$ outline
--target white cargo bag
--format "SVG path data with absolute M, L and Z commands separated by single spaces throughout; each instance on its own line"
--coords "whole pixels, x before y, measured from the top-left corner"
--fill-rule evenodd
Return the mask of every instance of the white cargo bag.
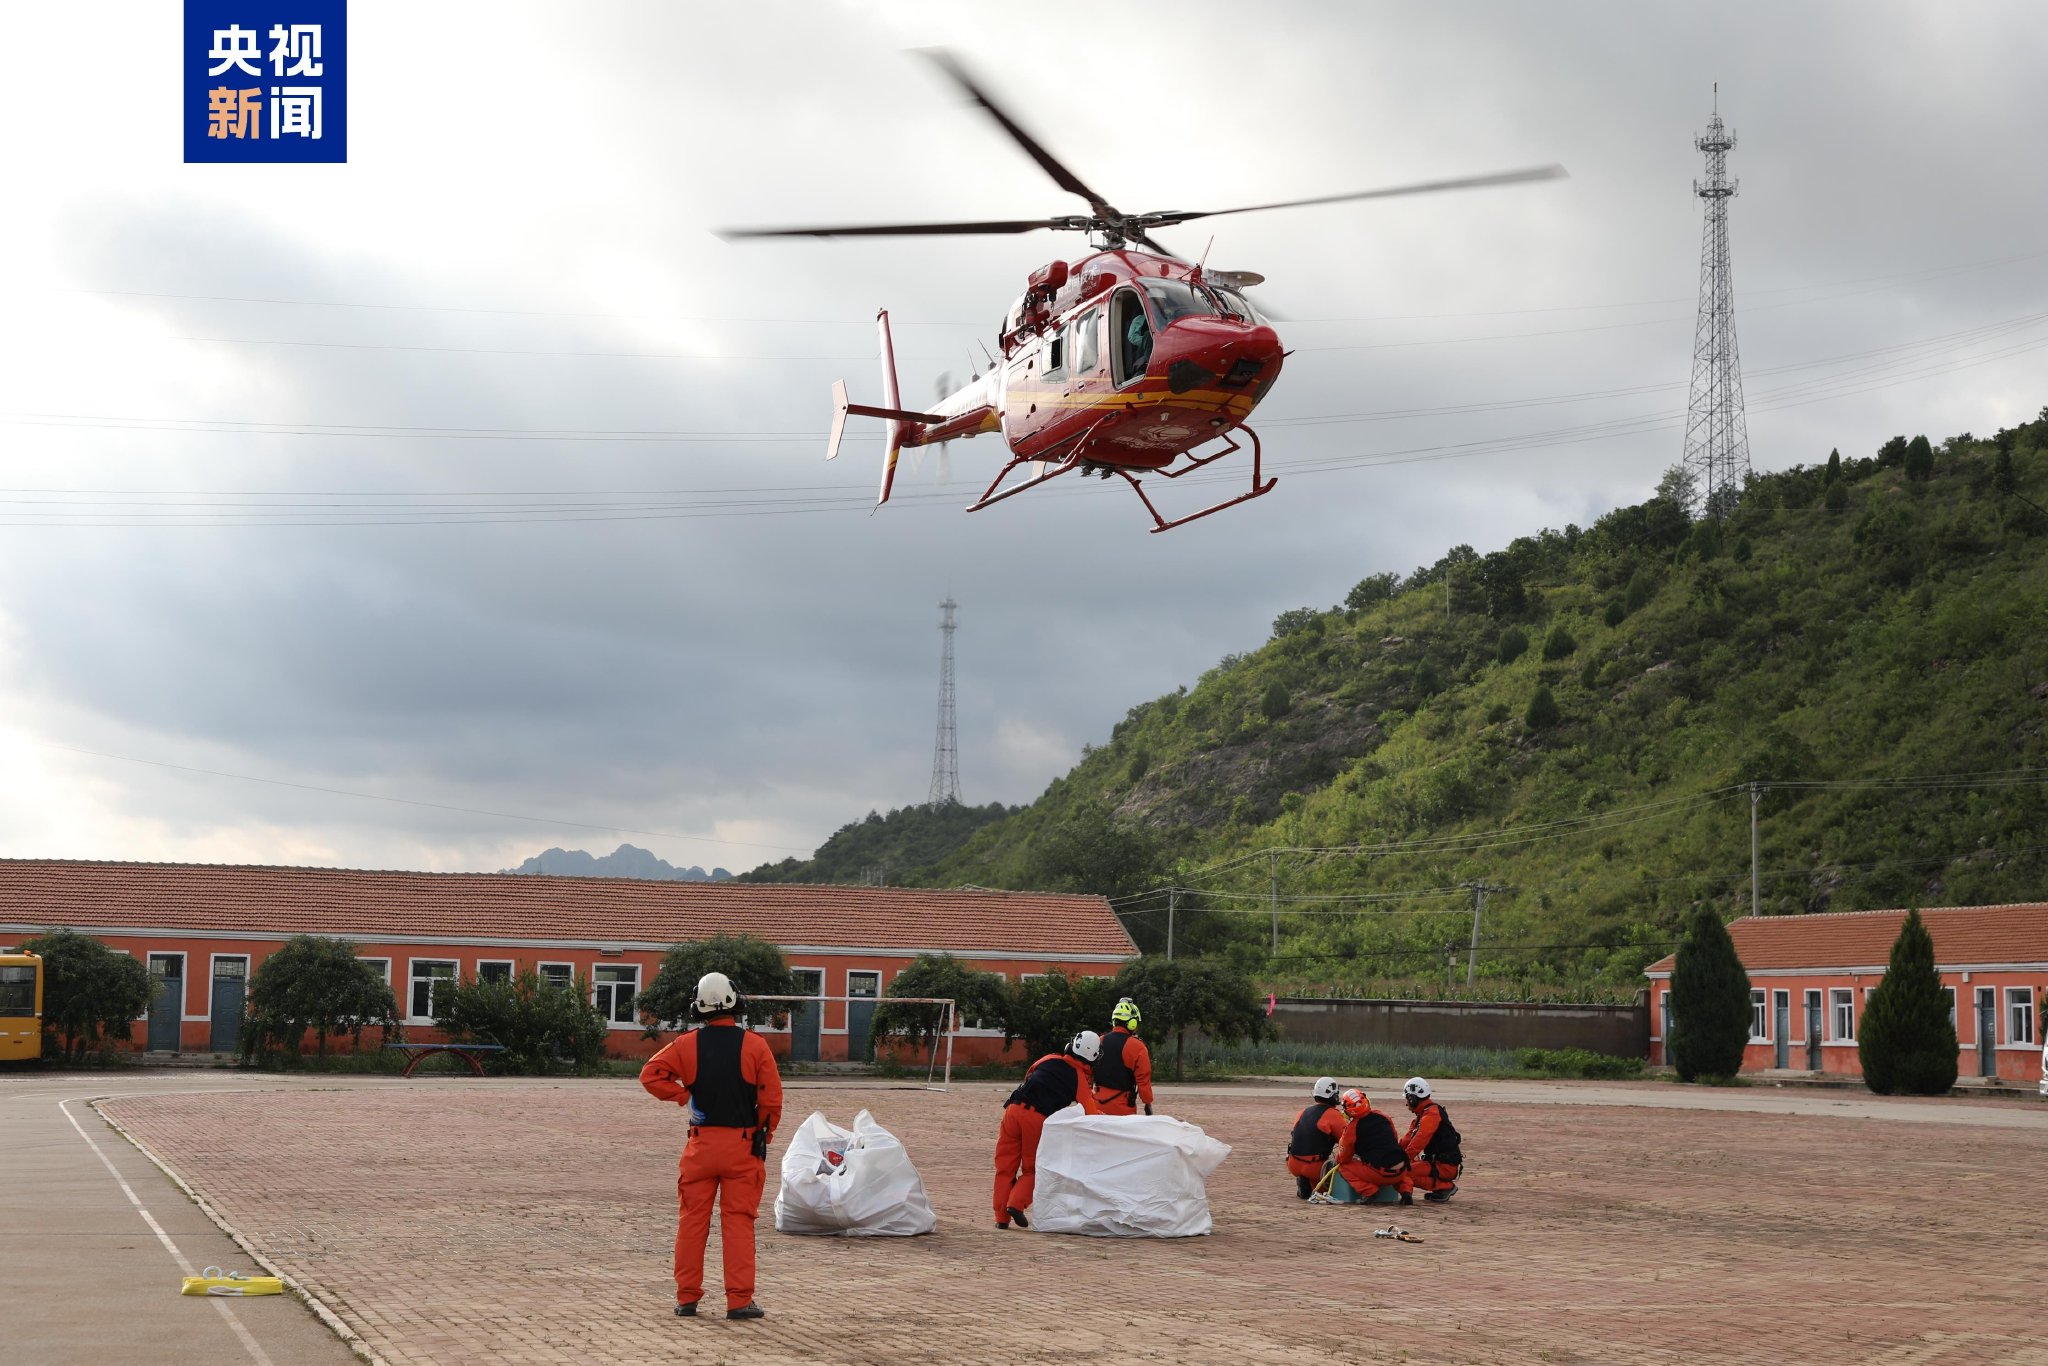
M 775 1203 L 775 1227 L 780 1232 L 809 1235 L 908 1236 L 932 1232 L 937 1222 L 920 1178 L 901 1142 L 863 1110 L 856 1115 L 851 1131 L 832 1124 L 821 1111 L 812 1113 L 794 1133 L 781 1163 L 781 1180 Z
M 1232 1150 L 1197 1126 L 1165 1116 L 1090 1116 L 1074 1104 L 1047 1118 L 1036 1158 L 1036 1186 L 1030 1213 L 1034 1227 L 1046 1232 L 1115 1237 L 1176 1237 L 1208 1234 L 1213 1229 L 1206 1193 L 1206 1179 Z

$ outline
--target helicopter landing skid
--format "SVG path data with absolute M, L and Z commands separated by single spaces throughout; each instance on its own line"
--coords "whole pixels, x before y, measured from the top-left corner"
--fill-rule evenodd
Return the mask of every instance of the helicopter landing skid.
M 1224 437 L 1228 445 L 1209 456 L 1197 458 L 1190 456 L 1189 461 L 1177 469 L 1161 469 L 1156 472 L 1163 478 L 1175 479 L 1241 450 L 1237 432 L 1250 437 L 1252 449 L 1251 489 L 1247 492 L 1173 520 L 1164 519 L 1143 490 L 1141 480 L 1124 469 L 1116 470 L 1130 485 L 1154 520 L 1153 534 L 1170 530 L 1263 495 L 1277 485 L 1277 477 L 1260 480 L 1262 447 L 1257 433 L 1247 426 L 1240 426 Z
M 1009 488 L 997 491 L 1009 474 L 1022 465 L 1046 462 L 1034 459 L 1013 459 L 1002 468 L 980 498 L 964 510 L 975 512 L 1047 482 L 1078 467 L 1081 463 L 1075 455 L 1070 456 L 1054 467 Z

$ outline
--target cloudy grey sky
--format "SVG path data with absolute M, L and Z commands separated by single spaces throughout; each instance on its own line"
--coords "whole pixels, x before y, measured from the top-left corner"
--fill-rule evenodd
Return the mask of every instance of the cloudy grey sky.
M 957 597 L 961 775 L 967 800 L 1028 801 L 1130 707 L 1261 641 L 1278 610 L 1336 602 L 1355 581 L 1637 502 L 1679 454 L 1701 237 L 1694 148 L 1718 79 L 1742 188 L 1730 217 L 1753 460 L 1766 470 L 1872 450 L 1893 432 L 1991 431 L 2048 403 L 2048 191 L 2038 140 L 2048 121 L 2048 22 L 2036 3 L 1286 5 L 528 4 L 353 0 L 349 165 L 185 166 L 180 159 L 179 5 L 143 0 L 0 13 L 0 259 L 10 276 L 0 338 L 0 854 L 495 869 L 553 843 L 604 850 L 627 838 L 679 863 L 742 867 L 810 849 L 846 819 L 923 799 L 930 776 L 940 597 Z M 964 366 L 1034 266 L 1085 249 L 1071 237 L 726 245 L 711 230 L 744 223 L 1037 216 L 1079 209 L 907 48 L 952 46 L 1078 174 L 1126 208 L 1213 208 L 1561 161 L 1573 178 L 1548 185 L 1215 219 L 1212 264 L 1263 271 L 1294 357 L 1257 416 L 1280 487 L 1269 498 L 1160 537 L 1125 490 L 1093 482 L 962 515 L 998 455 L 991 438 L 955 446 L 948 485 L 927 464 L 873 517 L 874 437 L 821 462 L 833 378 L 875 399 L 873 310 L 892 309 L 908 398 Z M 1192 255 L 1210 238 L 1192 225 L 1165 237 Z

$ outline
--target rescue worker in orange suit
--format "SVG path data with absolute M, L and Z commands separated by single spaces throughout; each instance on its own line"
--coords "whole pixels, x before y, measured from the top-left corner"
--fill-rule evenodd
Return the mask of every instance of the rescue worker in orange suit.
M 754 1230 L 764 1187 L 766 1151 L 782 1112 L 783 1092 L 776 1061 L 764 1039 L 736 1024 L 739 997 L 725 973 L 711 972 L 700 978 L 692 1011 L 701 1023 L 652 1056 L 639 1073 L 642 1086 L 656 1097 L 688 1107 L 690 1127 L 678 1170 L 679 1221 L 674 1250 L 677 1317 L 695 1317 L 704 1291 L 704 1256 L 715 1198 L 721 1210 L 721 1243 L 727 1319 L 761 1319 L 766 1313 L 754 1301 L 756 1265 Z
M 1409 1163 L 1387 1115 L 1372 1108 L 1364 1091 L 1354 1088 L 1344 1092 L 1338 1103 L 1348 1122 L 1329 1160 L 1361 1200 L 1371 1200 L 1382 1188 L 1391 1186 L 1398 1191 L 1402 1205 L 1413 1205 Z
M 1461 1139 L 1446 1110 L 1433 1097 L 1430 1085 L 1423 1077 L 1412 1077 L 1405 1083 L 1403 1091 L 1406 1104 L 1413 1118 L 1401 1145 L 1411 1162 L 1411 1178 L 1414 1188 L 1424 1192 L 1424 1201 L 1445 1204 L 1457 1189 L 1456 1180 L 1462 1165 Z
M 1112 1031 L 1102 1038 L 1101 1056 L 1093 1064 L 1094 1092 L 1104 1114 L 1133 1116 L 1141 1103 L 1146 1116 L 1153 1113 L 1152 1067 L 1147 1046 L 1135 1033 L 1141 1026 L 1141 1011 L 1131 998 L 1122 998 L 1112 1012 Z
M 1023 1083 L 1013 1091 L 1005 1105 L 996 1151 L 993 1203 L 997 1228 L 1030 1227 L 1026 1211 L 1033 1200 L 1036 1155 L 1045 1118 L 1077 1102 L 1089 1114 L 1104 1113 L 1094 1096 L 1092 1066 L 1101 1053 L 1101 1038 L 1092 1031 L 1083 1030 L 1068 1043 L 1063 1053 L 1045 1055 L 1031 1066 Z
M 1298 1114 L 1291 1133 L 1287 1153 L 1287 1168 L 1295 1178 L 1298 1199 L 1308 1199 L 1319 1180 L 1325 1164 L 1345 1130 L 1347 1121 L 1338 1105 L 1339 1088 L 1334 1078 L 1322 1077 L 1312 1087 L 1312 1103 Z

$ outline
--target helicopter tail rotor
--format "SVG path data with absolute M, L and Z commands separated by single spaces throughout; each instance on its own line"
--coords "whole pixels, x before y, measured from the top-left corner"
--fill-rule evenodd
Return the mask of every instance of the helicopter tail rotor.
M 833 389 L 835 411 L 826 456 L 827 461 L 837 457 L 849 414 L 885 419 L 884 461 L 877 501 L 877 507 L 889 500 L 906 424 L 922 426 L 946 421 L 943 415 L 906 410 L 900 407 L 900 397 L 887 310 L 877 313 L 885 405 L 877 406 L 851 403 L 844 381 L 835 381 Z

